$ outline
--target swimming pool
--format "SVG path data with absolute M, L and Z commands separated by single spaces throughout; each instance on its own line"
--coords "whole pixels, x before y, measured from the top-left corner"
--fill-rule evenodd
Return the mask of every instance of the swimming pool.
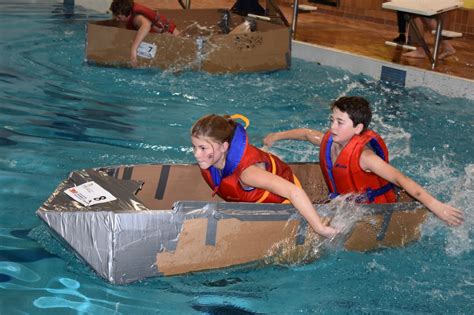
M 0 307 L 1 314 L 103 314 L 206 313 L 210 314 L 379 313 L 439 313 L 468 314 L 474 307 L 473 242 L 474 166 L 474 102 L 463 99 L 447 98 L 422 89 L 401 89 L 377 83 L 364 76 L 355 76 L 339 70 L 294 60 L 292 70 L 271 73 L 211 76 L 203 73 L 184 72 L 177 75 L 153 70 L 133 70 L 93 67 L 83 63 L 85 20 L 105 17 L 79 8 L 72 10 L 49 0 L 30 3 L 0 1 L 4 17 L 1 21 L 0 122 Z M 375 113 L 372 127 L 385 137 L 391 152 L 393 164 L 425 186 L 438 197 L 466 210 L 466 224 L 453 231 L 431 217 L 424 226 L 422 240 L 405 248 L 390 249 L 364 254 L 335 250 L 316 262 L 306 265 L 256 268 L 245 267 L 167 278 L 159 278 L 125 286 L 110 285 L 98 278 L 68 251 L 53 242 L 34 213 L 70 170 L 107 165 L 165 162 L 187 163 L 193 161 L 188 133 L 192 122 L 205 113 L 244 113 L 252 120 L 249 132 L 252 142 L 258 144 L 267 132 L 300 126 L 325 129 L 328 119 L 328 104 L 336 97 L 346 95 L 364 95 L 371 101 Z M 302 143 L 281 141 L 273 150 L 287 161 L 316 160 L 316 150 Z M 45 246 L 56 249 L 54 254 L 44 251 Z M 22 25 L 11 32 L 5 32 L 13 25 Z

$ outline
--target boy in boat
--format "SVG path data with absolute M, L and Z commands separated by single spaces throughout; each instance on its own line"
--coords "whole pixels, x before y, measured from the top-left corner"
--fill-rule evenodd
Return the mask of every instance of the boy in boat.
M 331 122 L 329 131 L 325 133 L 316 130 L 306 129 L 294 129 L 286 131 L 268 134 L 263 141 L 266 146 L 270 147 L 277 141 L 282 139 L 305 140 L 320 147 L 320 166 L 330 193 L 330 198 L 334 198 L 339 194 L 346 194 L 353 193 L 360 194 L 363 199 L 358 201 L 369 203 L 389 203 L 396 202 L 396 195 L 394 191 L 394 185 L 399 186 L 425 206 L 449 226 L 460 226 L 463 222 L 463 215 L 462 211 L 439 201 L 431 195 L 419 185 L 388 163 L 388 150 L 381 137 L 373 131 L 368 129 L 372 114 L 369 102 L 361 97 L 341 97 L 331 105 Z
M 133 0 L 113 0 L 110 7 L 112 13 L 115 20 L 123 22 L 126 22 L 127 29 L 138 30 L 133 41 L 130 52 L 130 62 L 132 66 L 137 66 L 137 50 L 140 44 L 149 32 L 158 33 L 169 33 L 175 35 L 179 35 L 180 33 L 173 22 L 169 20 L 164 16 L 153 10 L 147 7 L 134 2 Z
M 288 200 L 304 216 L 315 232 L 327 237 L 333 237 L 336 233 L 335 229 L 324 224 L 314 208 L 309 198 L 299 184 L 290 167 L 283 162 L 277 157 L 269 153 L 264 152 L 249 144 L 245 128 L 240 124 L 234 121 L 233 117 L 243 119 L 248 127 L 248 120 L 241 115 L 227 116 L 220 116 L 212 114 L 203 117 L 196 122 L 192 128 L 191 133 L 193 152 L 205 180 L 214 192 L 227 201 L 244 202 L 284 203 Z

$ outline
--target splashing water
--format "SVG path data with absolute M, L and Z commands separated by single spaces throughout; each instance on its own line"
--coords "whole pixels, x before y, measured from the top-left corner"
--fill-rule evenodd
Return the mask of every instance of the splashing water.
M 330 220 L 330 225 L 338 231 L 337 235 L 329 239 L 323 237 L 314 232 L 311 228 L 308 228 L 306 238 L 304 245 L 296 245 L 293 238 L 286 239 L 275 244 L 269 251 L 264 260 L 264 264 L 274 264 L 288 266 L 304 264 L 312 262 L 318 259 L 328 251 L 334 253 L 344 249 L 344 243 L 351 234 L 356 224 L 368 214 L 369 209 L 360 204 L 353 202 L 359 195 L 350 194 L 339 196 L 328 203 L 317 206 L 317 211 L 322 217 L 323 223 L 327 224 Z
M 454 186 L 455 188 L 453 192 L 451 201 L 449 203 L 464 211 L 464 224 L 460 227 L 452 229 L 448 235 L 445 250 L 448 255 L 453 256 L 459 256 L 464 253 L 468 253 L 472 251 L 474 246 L 470 233 L 474 233 L 473 227 L 474 225 L 474 164 L 471 164 L 465 167 L 465 176 L 461 177 Z

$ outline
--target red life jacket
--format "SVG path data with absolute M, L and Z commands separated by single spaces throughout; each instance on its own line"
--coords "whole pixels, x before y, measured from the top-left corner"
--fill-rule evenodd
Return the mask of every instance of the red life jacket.
M 382 138 L 376 133 L 370 130 L 368 130 L 359 135 L 354 136 L 342 150 L 336 160 L 334 165 L 331 159 L 332 136 L 327 131 L 323 138 L 320 149 L 320 165 L 322 172 L 330 193 L 330 198 L 334 198 L 338 195 L 352 193 L 362 194 L 362 201 L 360 197 L 356 201 L 367 203 L 391 203 L 396 202 L 397 198 L 392 184 L 377 175 L 373 173 L 364 171 L 360 166 L 359 162 L 361 154 L 367 144 L 380 157 L 388 163 L 388 150 Z
M 127 22 L 127 29 L 135 30 L 136 28 L 134 25 L 134 19 L 137 15 L 141 15 L 147 18 L 152 24 L 152 28 L 151 26 L 150 32 L 155 33 L 162 33 L 166 32 L 173 33 L 176 26 L 173 22 L 168 20 L 165 16 L 159 14 L 155 11 L 145 6 L 135 3 L 133 6 L 130 16 Z
M 244 128 L 238 123 L 226 157 L 226 164 L 222 172 L 213 167 L 205 170 L 201 169 L 202 176 L 210 187 L 222 198 L 227 201 L 244 202 L 271 203 L 281 203 L 287 200 L 282 197 L 259 188 L 243 188 L 240 182 L 240 175 L 249 166 L 259 163 L 264 163 L 266 170 L 283 178 L 291 182 L 297 182 L 290 167 L 274 155 L 265 152 L 249 144 Z

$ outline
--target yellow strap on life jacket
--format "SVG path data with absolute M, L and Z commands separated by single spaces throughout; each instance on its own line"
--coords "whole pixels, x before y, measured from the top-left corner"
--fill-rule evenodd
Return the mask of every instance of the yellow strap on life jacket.
M 261 203 L 267 198 L 270 193 L 269 191 L 265 190 L 265 191 L 261 197 L 255 202 L 257 203 Z M 271 154 L 269 154 L 269 155 L 271 162 L 272 167 L 271 172 L 272 174 L 276 174 L 276 164 Z M 293 174 L 293 178 L 295 185 L 301 188 L 302 188 L 302 186 L 296 175 Z M 287 199 L 286 199 L 281 203 L 284 204 L 288 204 L 291 202 Z
M 229 117 L 233 119 L 233 120 L 238 119 L 242 120 L 245 124 L 244 129 L 248 129 L 247 128 L 250 124 L 250 123 L 249 119 L 245 116 L 240 114 L 234 114 Z
M 269 156 L 271 163 L 272 169 L 271 167 L 271 172 L 272 174 L 276 174 L 276 163 L 270 153 Z M 255 202 L 257 203 L 261 203 L 267 198 L 270 193 L 269 191 L 265 190 L 265 191 L 261 197 Z

